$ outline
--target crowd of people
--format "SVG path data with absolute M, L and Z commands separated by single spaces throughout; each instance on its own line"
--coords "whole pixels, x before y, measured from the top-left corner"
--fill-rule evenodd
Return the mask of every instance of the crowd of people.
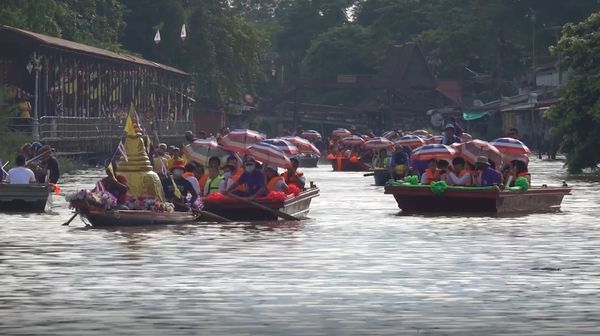
M 16 157 L 14 163 L 14 167 L 7 172 L 3 166 L 0 172 L 0 181 L 12 184 L 20 184 L 43 183 L 57 184 L 60 177 L 60 169 L 58 161 L 53 155 L 54 149 L 47 145 L 43 145 L 41 142 L 25 143 L 21 148 L 20 152 Z M 4 164 L 7 165 L 9 161 Z

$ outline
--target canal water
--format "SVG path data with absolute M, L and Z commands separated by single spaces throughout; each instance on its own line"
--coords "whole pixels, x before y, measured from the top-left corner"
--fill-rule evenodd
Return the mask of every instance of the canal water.
M 462 217 L 398 216 L 396 201 L 360 173 L 334 173 L 326 166 L 304 171 L 321 189 L 321 196 L 313 201 L 311 219 L 297 223 L 229 224 L 195 224 L 169 227 L 108 230 L 87 229 L 78 218 L 68 227 L 60 225 L 71 216 L 63 197 L 54 197 L 50 215 L 0 215 L 0 334 L 7 335 L 189 335 L 485 335 L 518 334 L 539 335 L 600 334 L 600 224 L 600 184 L 581 181 L 567 181 L 574 186 L 574 195 L 565 199 L 562 213 L 504 217 Z M 560 185 L 566 176 L 561 163 L 533 161 L 534 184 Z M 94 185 L 99 170 L 64 178 L 63 193 Z

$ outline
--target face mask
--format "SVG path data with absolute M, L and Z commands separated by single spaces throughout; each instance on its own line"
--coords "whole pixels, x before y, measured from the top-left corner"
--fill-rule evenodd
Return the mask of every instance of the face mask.
M 246 171 L 249 172 L 253 172 L 255 170 L 255 166 L 253 165 L 246 165 L 245 168 Z
M 231 172 L 225 172 L 223 175 L 223 176 L 225 179 L 229 179 L 231 176 Z
M 179 169 L 175 169 L 173 173 L 173 175 L 178 177 L 183 175 L 183 170 Z

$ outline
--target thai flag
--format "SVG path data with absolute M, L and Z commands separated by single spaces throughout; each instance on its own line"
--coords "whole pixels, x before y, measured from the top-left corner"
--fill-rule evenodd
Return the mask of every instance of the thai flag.
M 106 188 L 104 186 L 102 182 L 102 180 L 99 180 L 96 184 L 96 191 L 101 192 L 106 192 Z
M 122 141 L 120 141 L 117 150 L 118 148 L 119 153 L 120 153 L 122 158 L 127 162 L 128 162 L 128 159 L 124 145 Z

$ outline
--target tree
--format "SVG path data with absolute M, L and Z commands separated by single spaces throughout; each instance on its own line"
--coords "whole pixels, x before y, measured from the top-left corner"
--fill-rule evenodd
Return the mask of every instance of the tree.
M 600 134 L 600 13 L 595 13 L 579 24 L 570 24 L 565 27 L 558 45 L 553 51 L 561 57 L 560 67 L 564 70 L 571 70 L 572 74 L 566 87 L 562 92 L 560 100 L 550 111 L 550 118 L 558 123 L 555 135 L 562 139 L 562 149 L 567 155 L 567 165 L 570 172 L 575 173 L 587 168 L 596 168 L 600 160 L 600 138 L 597 134 Z

